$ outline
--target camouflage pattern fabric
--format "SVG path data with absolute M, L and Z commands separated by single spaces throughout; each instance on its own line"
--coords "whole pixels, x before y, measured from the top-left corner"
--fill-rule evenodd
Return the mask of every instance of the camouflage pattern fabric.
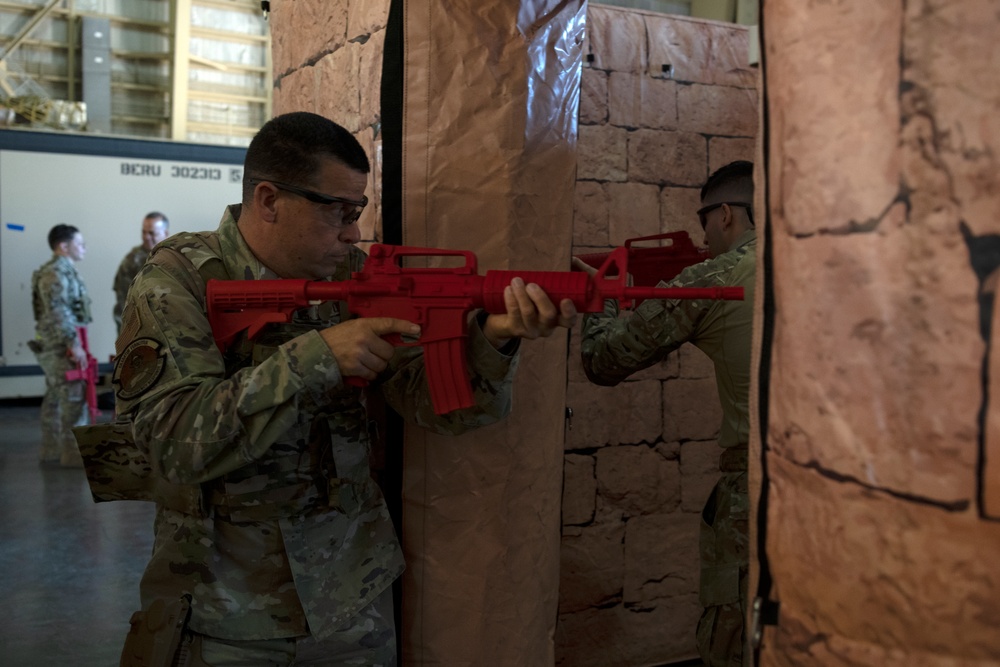
M 372 667 L 389 667 L 397 664 L 391 588 L 377 596 L 375 601 L 360 611 L 356 618 L 320 642 L 314 638 L 282 639 L 236 642 L 225 641 L 201 635 L 193 635 L 189 651 L 192 656 L 192 667 L 200 665 L 326 665 Z
M 607 300 L 604 313 L 589 314 L 584 317 L 581 347 L 583 366 L 589 378 L 597 384 L 615 385 L 633 373 L 658 363 L 684 343 L 690 342 L 707 354 L 713 362 L 723 417 L 719 439 L 720 446 L 729 447 L 747 443 L 749 438 L 749 408 L 750 360 L 756 256 L 756 233 L 751 229 L 742 235 L 728 252 L 687 268 L 665 286 L 671 287 L 706 287 L 743 286 L 744 301 L 682 300 L 646 300 L 626 318 L 619 320 L 617 302 Z
M 616 301 L 606 302 L 604 313 L 585 315 L 581 347 L 583 366 L 589 378 L 597 384 L 614 385 L 635 372 L 659 362 L 687 341 L 697 346 L 712 359 L 723 417 L 718 441 L 725 454 L 746 446 L 749 439 L 749 389 L 756 250 L 756 231 L 747 230 L 728 252 L 685 269 L 666 286 L 675 287 L 743 286 L 744 301 L 676 300 L 647 300 L 626 317 L 620 319 Z M 696 635 L 700 654 L 707 664 L 733 666 L 741 665 L 746 604 L 747 536 L 746 514 L 748 505 L 744 453 L 741 473 L 726 472 L 706 506 L 705 515 L 712 509 L 713 520 L 702 526 L 700 538 L 701 561 L 700 599 L 705 610 Z
M 749 548 L 748 531 L 749 508 L 747 472 L 724 472 L 703 511 L 700 537 L 701 583 L 699 598 L 704 609 L 698 624 L 696 635 L 699 654 L 705 664 L 714 667 L 740 667 L 744 663 L 743 650 L 746 639 L 745 626 Z
M 132 248 L 121 261 L 114 278 L 113 289 L 116 299 L 113 314 L 118 333 L 121 331 L 122 314 L 126 301 L 128 290 L 134 278 L 145 263 L 149 255 L 149 251 L 141 244 Z
M 170 485 L 200 485 L 208 501 L 206 514 L 192 514 L 169 507 L 169 500 L 158 497 L 153 553 L 140 585 L 144 609 L 155 599 L 172 600 L 187 592 L 192 598 L 191 630 L 223 640 L 259 640 L 311 635 L 321 641 L 337 632 L 383 592 L 403 570 L 402 555 L 381 492 L 371 480 L 366 412 L 361 391 L 344 383 L 335 360 L 317 331 L 347 318 L 343 304 L 326 303 L 300 310 L 289 325 L 274 325 L 255 342 L 237 341 L 223 357 L 216 346 L 205 313 L 205 280 L 212 277 L 252 280 L 278 277 L 257 261 L 237 229 L 240 206 L 229 206 L 217 233 L 177 234 L 156 247 L 132 285 L 124 313 L 114 376 L 118 414 L 131 421 L 136 445 L 149 462 L 152 474 Z M 470 327 L 469 360 L 477 406 L 440 417 L 433 413 L 420 348 L 398 348 L 389 368 L 374 386 L 405 419 L 444 434 L 455 434 L 502 419 L 510 411 L 510 386 L 517 359 L 494 350 L 474 321 Z M 365 253 L 356 248 L 333 280 L 344 279 L 364 265 Z
M 85 381 L 66 381 L 65 372 L 77 368 L 68 353 L 77 342 L 77 328 L 91 322 L 90 299 L 72 260 L 66 257 L 56 255 L 32 274 L 32 297 L 36 328 L 36 336 L 31 346 L 45 375 L 46 389 L 42 402 L 40 415 L 42 434 L 40 460 L 44 463 L 61 463 L 68 466 L 80 465 L 79 455 L 71 428 L 88 423 L 88 415 L 85 409 Z
M 194 515 L 207 515 L 205 492 L 200 485 L 171 484 L 154 474 L 150 462 L 135 445 L 131 422 L 116 421 L 90 426 L 77 427 L 73 429 L 82 458 L 94 502 L 125 500 L 158 501 L 179 512 Z

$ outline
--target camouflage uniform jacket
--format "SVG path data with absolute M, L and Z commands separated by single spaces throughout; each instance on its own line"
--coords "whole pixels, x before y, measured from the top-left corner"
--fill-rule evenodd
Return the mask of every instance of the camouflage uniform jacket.
M 756 233 L 749 229 L 723 254 L 687 268 L 665 286 L 674 287 L 743 286 L 744 301 L 684 300 L 647 300 L 626 318 L 618 318 L 617 302 L 607 301 L 604 312 L 584 317 L 582 347 L 583 366 L 589 378 L 597 384 L 615 385 L 633 373 L 656 363 L 686 342 L 692 342 L 713 360 L 723 417 L 718 443 L 723 447 L 745 445 L 749 438 L 749 394 L 752 321 L 756 264 Z
M 371 478 L 366 411 L 361 391 L 344 383 L 334 358 L 318 331 L 347 317 L 343 304 L 329 302 L 298 311 L 292 325 L 271 325 L 253 344 L 237 341 L 224 358 L 216 346 L 204 309 L 205 275 L 251 280 L 277 278 L 252 255 L 237 227 L 240 206 L 229 206 L 217 232 L 175 235 L 158 246 L 135 280 L 124 312 L 115 373 L 118 412 L 131 420 L 135 442 L 150 461 L 153 473 L 174 485 L 201 484 L 208 508 L 203 515 L 186 513 L 157 502 L 153 553 L 140 585 L 144 609 L 155 599 L 174 600 L 184 592 L 192 595 L 192 630 L 223 639 L 246 640 L 312 635 L 323 639 L 384 590 L 403 570 L 402 554 L 381 493 Z M 426 383 L 421 349 L 400 347 L 376 386 L 390 405 L 408 420 L 441 433 L 454 434 L 502 419 L 509 411 L 511 381 L 517 359 L 494 350 L 474 321 L 470 327 L 469 361 L 477 407 L 435 416 Z M 363 265 L 365 253 L 354 248 L 347 263 L 332 279 L 344 279 Z
M 77 342 L 77 327 L 91 323 L 90 300 L 86 288 L 72 260 L 59 254 L 54 256 L 34 272 L 32 278 L 32 294 L 34 315 L 36 322 L 36 338 L 45 349 L 66 351 Z
M 113 288 L 116 298 L 113 316 L 119 331 L 121 327 L 122 312 L 124 308 L 128 291 L 132 281 L 147 260 L 150 252 L 141 244 L 131 249 L 121 262 L 114 277 Z

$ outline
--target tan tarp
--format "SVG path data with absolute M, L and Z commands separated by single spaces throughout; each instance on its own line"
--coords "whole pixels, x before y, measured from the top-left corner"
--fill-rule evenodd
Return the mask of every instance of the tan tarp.
M 457 0 L 446 3 L 424 0 L 405 3 L 405 62 L 403 150 L 403 240 L 406 245 L 472 250 L 478 255 L 480 269 L 569 270 L 580 72 L 586 2 Z M 409 430 L 405 440 L 403 541 L 408 564 L 403 589 L 403 654 L 406 664 L 484 665 L 489 664 L 551 665 L 558 595 L 560 508 L 563 456 L 567 337 L 559 334 L 547 340 L 524 343 L 515 391 L 514 412 L 506 422 L 458 439 L 438 437 L 417 429 Z

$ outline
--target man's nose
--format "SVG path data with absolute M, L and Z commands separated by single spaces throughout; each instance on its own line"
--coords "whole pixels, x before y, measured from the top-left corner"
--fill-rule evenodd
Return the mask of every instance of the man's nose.
M 355 221 L 350 224 L 342 227 L 339 238 L 343 243 L 356 244 L 361 240 L 361 232 L 357 221 Z

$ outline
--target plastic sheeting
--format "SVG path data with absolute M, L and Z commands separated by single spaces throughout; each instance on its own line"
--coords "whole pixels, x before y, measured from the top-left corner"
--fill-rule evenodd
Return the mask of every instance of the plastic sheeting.
M 474 250 L 481 269 L 569 270 L 576 157 L 577 118 L 586 1 L 501 1 L 457 0 L 446 4 L 425 0 L 405 3 L 405 83 L 403 137 L 403 241 L 408 245 Z M 443 438 L 412 428 L 405 442 L 403 542 L 408 564 L 403 591 L 403 658 L 407 664 L 493 664 L 552 665 L 554 658 L 553 639 L 558 597 L 560 510 L 563 458 L 567 337 L 558 334 L 549 339 L 523 343 L 512 416 L 505 422 L 458 438 Z

